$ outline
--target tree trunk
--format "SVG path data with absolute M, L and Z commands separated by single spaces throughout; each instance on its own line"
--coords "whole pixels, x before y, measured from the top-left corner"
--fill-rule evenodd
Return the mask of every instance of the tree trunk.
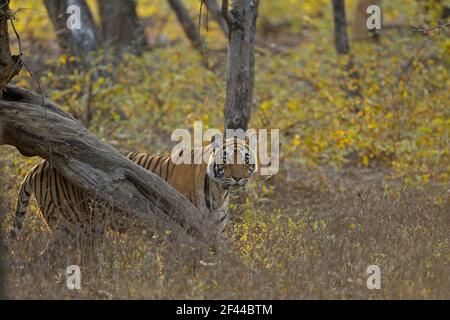
M 189 13 L 180 0 L 168 0 L 169 4 L 176 14 L 177 18 L 183 29 L 185 33 L 196 50 L 200 52 L 204 56 L 203 42 L 204 43 L 199 32 L 198 27 L 193 21 L 190 16 Z
M 225 129 L 247 129 L 250 117 L 253 98 L 254 76 L 254 44 L 259 1 L 257 0 L 234 0 L 231 12 L 228 11 L 228 1 L 224 0 L 222 4 L 222 14 L 227 22 L 229 30 L 227 85 L 224 113 L 225 125 Z
M 141 50 L 147 46 L 147 42 L 144 28 L 139 22 L 137 11 L 137 5 L 135 0 L 109 0 L 111 1 L 97 0 L 101 19 L 101 25 L 104 39 L 106 46 L 111 47 L 117 50 L 119 54 L 125 51 L 130 51 L 138 54 L 143 52 Z
M 223 32 L 228 39 L 229 35 L 229 31 L 227 23 L 221 13 L 221 10 L 216 0 L 204 0 L 204 4 L 205 4 L 208 10 L 208 13 L 211 13 L 214 19 L 215 20 L 216 20 L 220 27 Z
M 336 50 L 339 54 L 346 55 L 350 53 L 350 49 L 347 31 L 347 25 L 345 5 L 345 0 L 332 0 L 333 6 L 334 28 L 334 32 L 335 46 Z
M 24 156 L 39 156 L 47 160 L 69 181 L 91 196 L 112 205 L 118 212 L 136 217 L 145 223 L 163 230 L 167 228 L 173 230 L 172 234 L 185 243 L 192 244 L 192 239 L 200 239 L 200 243 L 215 245 L 218 237 L 212 223 L 205 219 L 187 199 L 156 175 L 127 159 L 116 149 L 101 142 L 91 133 L 70 116 L 46 99 L 42 102 L 42 97 L 24 89 L 8 86 L 0 105 L 0 126 L 2 130 L 0 144 L 14 145 Z
M 350 98 L 356 98 L 361 97 L 361 92 L 359 84 L 359 75 L 356 68 L 353 57 L 351 53 L 347 30 L 347 24 L 345 6 L 345 0 L 332 0 L 333 9 L 334 25 L 335 48 L 339 56 L 345 58 L 347 62 L 344 68 L 345 78 L 343 82 L 343 89 Z M 358 100 L 354 108 L 355 112 L 359 112 Z
M 117 26 L 120 26 L 122 24 L 118 24 L 117 21 L 113 20 L 115 8 L 117 1 L 113 0 L 106 1 L 102 0 L 97 0 L 97 4 L 100 17 L 100 24 L 105 47 L 112 47 L 113 43 L 117 41 L 117 36 L 116 32 Z
M 375 41 L 379 41 L 379 32 L 376 30 L 368 30 L 367 25 L 368 14 L 367 13 L 367 8 L 371 5 L 376 5 L 381 6 L 381 0 L 359 0 L 355 12 L 354 19 L 352 28 L 353 38 L 355 40 L 365 40 L 372 39 Z
M 0 9 L 0 100 L 4 89 L 11 79 L 20 72 L 21 67 L 20 56 L 12 56 L 11 53 L 9 43 L 8 25 L 8 21 L 10 17 L 9 1 L 8 0 L 7 5 L 3 5 Z
M 70 54 L 83 60 L 89 52 L 98 50 L 102 42 L 101 36 L 96 24 L 95 23 L 91 12 L 85 0 L 44 0 L 45 5 L 50 19 L 57 35 L 58 42 L 62 50 Z M 69 29 L 67 22 L 71 14 L 66 12 L 71 5 L 78 6 L 80 9 L 80 15 L 81 23 L 80 28 L 73 28 Z

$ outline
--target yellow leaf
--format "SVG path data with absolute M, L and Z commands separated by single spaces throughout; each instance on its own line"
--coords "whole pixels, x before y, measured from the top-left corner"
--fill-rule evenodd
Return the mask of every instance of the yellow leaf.
M 363 156 L 362 160 L 362 164 L 366 167 L 370 166 L 369 165 L 369 160 L 368 156 L 364 155 L 366 156 Z
M 265 101 L 261 104 L 260 108 L 262 111 L 266 111 L 270 109 L 271 107 L 271 101 Z

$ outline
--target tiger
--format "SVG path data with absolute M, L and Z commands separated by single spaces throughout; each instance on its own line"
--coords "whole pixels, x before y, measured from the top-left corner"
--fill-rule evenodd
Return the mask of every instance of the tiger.
M 193 148 L 188 155 L 190 162 L 185 164 L 182 160 L 185 150 L 177 151 L 169 155 L 155 155 L 138 152 L 125 153 L 126 157 L 140 166 L 156 174 L 182 194 L 198 209 L 200 214 L 212 221 L 219 231 L 223 232 L 228 220 L 229 195 L 230 191 L 244 187 L 257 170 L 257 163 L 255 153 L 248 142 L 236 138 L 224 139 L 215 135 L 209 144 L 203 147 Z M 12 238 L 17 239 L 22 228 L 32 194 L 34 194 L 38 207 L 45 222 L 51 231 L 61 231 L 73 240 L 79 239 L 80 232 L 85 233 L 98 232 L 97 227 L 101 226 L 106 218 L 104 214 L 100 214 L 95 200 L 75 185 L 71 183 L 50 164 L 47 160 L 43 160 L 27 173 L 20 187 L 11 233 Z

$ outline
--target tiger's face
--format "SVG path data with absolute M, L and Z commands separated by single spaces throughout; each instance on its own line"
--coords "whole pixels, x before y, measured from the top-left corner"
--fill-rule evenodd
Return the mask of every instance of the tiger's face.
M 230 189 L 236 189 L 245 186 L 249 179 L 257 170 L 256 158 L 255 154 L 248 144 L 245 142 L 236 138 L 227 139 L 224 144 L 221 145 L 215 142 L 213 137 L 212 144 L 213 149 L 208 166 L 208 176 L 227 190 Z

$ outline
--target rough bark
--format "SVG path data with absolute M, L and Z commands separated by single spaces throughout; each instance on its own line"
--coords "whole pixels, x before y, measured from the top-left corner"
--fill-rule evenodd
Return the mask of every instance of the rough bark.
M 355 10 L 353 23 L 352 27 L 353 39 L 358 40 L 367 40 L 371 39 L 375 41 L 379 41 L 379 34 L 376 30 L 370 31 L 367 27 L 367 21 L 368 17 L 367 12 L 367 8 L 371 5 L 376 5 L 381 6 L 381 0 L 359 0 Z
M 224 111 L 225 129 L 241 129 L 246 130 L 250 119 L 251 109 L 253 98 L 254 76 L 254 45 L 259 2 L 258 0 L 234 0 L 232 6 L 232 10 L 228 12 L 228 1 L 223 1 L 222 6 L 222 14 L 228 25 L 229 30 L 227 84 L 227 88 Z
M 227 39 L 229 35 L 229 31 L 227 23 L 221 13 L 221 9 L 216 0 L 205 0 L 203 1 L 206 6 L 208 10 L 208 14 L 211 14 L 214 19 L 215 20 L 216 20 L 220 27 L 223 32 L 226 35 Z
M 12 56 L 10 49 L 9 42 L 8 25 L 8 21 L 10 16 L 9 1 L 4 0 L 0 9 L 0 99 L 2 95 L 3 90 L 13 77 L 19 73 L 21 68 L 21 64 L 19 56 Z
M 336 50 L 339 54 L 343 54 L 345 55 L 350 53 L 350 47 L 348 38 L 347 27 L 346 13 L 345 6 L 345 0 L 332 0 L 333 6 L 334 28 L 334 34 L 335 46 Z
M 183 196 L 156 175 L 130 161 L 114 148 L 101 142 L 89 131 L 47 99 L 42 102 L 41 97 L 24 89 L 8 86 L 0 105 L 0 126 L 2 130 L 0 144 L 14 145 L 24 156 L 39 156 L 49 161 L 66 179 L 80 188 L 88 194 L 113 206 L 119 213 L 128 214 L 154 227 L 174 230 L 172 234 L 185 243 L 190 243 L 197 238 L 201 243 L 215 246 L 218 237 L 211 223 Z
M 358 83 L 359 81 L 359 75 L 356 68 L 352 54 L 351 55 L 349 40 L 347 30 L 347 23 L 345 5 L 345 0 L 332 0 L 334 23 L 334 30 L 335 48 L 339 56 L 345 56 L 347 60 L 347 65 L 343 68 L 346 74 L 343 85 L 343 89 L 350 98 L 361 97 L 361 91 Z M 359 112 L 359 106 L 355 105 L 355 112 Z
M 85 0 L 44 0 L 45 5 L 50 19 L 57 35 L 59 45 L 63 51 L 69 52 L 72 55 L 83 59 L 87 53 L 94 51 L 100 48 L 102 41 L 101 35 L 95 22 L 92 14 Z M 81 29 L 69 29 L 67 25 L 67 20 L 70 16 L 67 12 L 68 7 L 72 5 L 77 5 L 81 11 Z
M 199 32 L 198 27 L 190 17 L 189 13 L 180 0 L 168 0 L 169 3 L 172 9 L 175 13 L 179 22 L 181 25 L 186 35 L 189 39 L 194 48 L 198 51 L 203 55 L 204 55 L 203 45 L 204 41 L 203 41 Z
M 109 0 L 111 1 L 97 0 L 98 4 L 104 41 L 106 46 L 117 49 L 118 53 L 129 51 L 136 53 L 141 53 L 143 48 L 147 47 L 147 42 L 144 27 L 140 24 L 137 12 L 137 5 L 135 0 Z

